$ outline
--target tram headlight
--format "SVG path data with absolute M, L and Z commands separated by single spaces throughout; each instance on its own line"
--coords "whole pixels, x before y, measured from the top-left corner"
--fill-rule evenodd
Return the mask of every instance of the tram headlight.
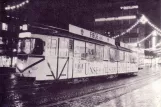
M 24 65 L 22 63 L 18 63 L 17 66 L 20 70 L 23 70 L 24 69 Z

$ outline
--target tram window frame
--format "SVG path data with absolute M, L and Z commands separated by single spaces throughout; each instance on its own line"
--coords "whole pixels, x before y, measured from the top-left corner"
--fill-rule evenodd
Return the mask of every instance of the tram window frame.
M 110 58 L 110 62 L 116 62 L 116 49 L 112 48 L 110 48 L 109 53 Z M 113 50 L 113 54 L 112 52 L 113 56 L 114 57 L 111 57 L 111 50 Z
M 27 56 L 28 54 L 32 54 L 34 50 L 35 47 L 35 43 L 34 46 L 31 46 L 32 45 L 34 44 L 31 42 L 32 39 L 36 39 L 36 38 L 21 38 L 18 40 L 18 45 L 17 48 L 18 48 L 18 52 L 19 54 L 26 54 Z M 27 43 L 26 40 L 30 42 L 30 46 L 29 46 L 30 52 L 28 53 L 23 52 L 27 47 L 26 47 L 28 45 Z M 21 48 L 22 48 L 22 45 L 24 45 L 24 47 L 23 47 L 23 51 L 22 50 Z M 33 48 L 31 52 L 31 48 Z M 25 44 L 23 44 L 23 41 Z M 34 41 L 35 42 L 35 40 Z M 34 47 L 34 48 L 33 47 Z M 19 52 L 20 51 L 20 52 Z
M 31 54 L 34 55 L 43 55 L 45 51 L 44 48 L 45 50 L 45 43 L 42 39 L 38 38 L 35 38 L 35 45 Z M 41 41 L 41 45 L 40 43 Z M 30 46 L 30 48 L 31 48 L 31 47 Z
M 124 62 L 125 60 L 125 51 L 119 50 L 119 60 L 120 62 Z M 123 57 L 121 57 L 122 54 Z
M 116 48 L 115 53 L 115 57 L 116 59 L 114 60 L 120 62 L 120 50 L 117 50 Z
M 104 46 L 101 45 L 97 45 L 96 43 L 95 47 L 97 48 L 95 49 L 95 59 L 96 61 L 103 61 L 104 58 Z M 100 50 L 102 50 L 100 51 Z M 99 48 L 98 47 L 99 47 Z M 98 49 L 97 49 L 98 48 Z M 102 48 L 102 49 L 101 49 Z M 99 52 L 98 52 L 99 51 Z M 99 54 L 99 55 L 98 55 Z
M 60 38 L 59 39 L 59 57 L 63 57 L 61 58 L 65 57 L 63 58 L 68 57 L 69 57 L 69 38 L 66 38 L 62 37 Z M 63 45 L 64 44 L 66 45 Z
M 22 38 L 18 39 L 18 47 L 17 45 L 18 54 L 30 55 L 30 54 L 33 55 L 43 55 L 44 51 L 44 47 L 45 49 L 44 44 L 45 43 L 42 39 L 36 38 Z M 30 42 L 30 47 L 29 45 L 28 50 L 29 48 L 30 50 L 29 54 L 27 51 L 27 53 L 25 52 L 25 48 L 28 48 L 26 46 L 29 44 L 24 43 L 26 44 L 21 43 L 23 42 L 27 41 L 26 40 Z M 38 45 L 41 40 L 41 43 L 43 44 L 39 45 Z M 25 46 L 23 47 L 20 46 L 23 45 Z M 21 48 L 22 48 L 24 49 L 22 50 Z M 42 50 L 39 49 L 43 48 L 42 49 Z M 34 44 L 33 42 L 34 39 Z
M 129 57 L 130 55 L 129 60 L 130 61 L 128 62 L 133 63 L 133 58 L 131 57 L 133 57 L 131 53 L 130 53 Z
M 54 37 L 48 36 L 46 42 L 45 48 L 46 54 L 50 56 L 50 55 L 53 56 L 57 56 L 58 46 L 58 39 Z
M 127 52 L 126 53 L 126 63 L 130 63 L 129 60 L 129 54 L 131 53 Z
M 135 57 L 135 54 L 137 53 L 131 53 L 130 56 L 130 63 L 135 63 L 133 64 L 137 63 L 137 57 Z
M 109 61 L 110 59 L 110 47 L 106 46 L 104 46 L 104 48 L 103 53 L 104 53 L 103 57 L 104 61 Z
M 81 60 L 85 60 L 86 58 L 86 42 L 77 40 L 74 40 L 74 53 L 73 53 L 75 58 L 80 58 Z M 76 45 L 77 47 L 76 43 L 79 42 L 79 44 L 85 43 L 84 44 L 84 51 L 80 53 L 76 53 L 79 54 L 81 54 L 77 56 L 75 52 L 77 51 L 75 51 L 76 49 Z M 80 46 L 80 48 L 81 48 L 81 47 Z M 82 48 L 82 50 L 83 50 L 83 49 Z
M 85 44 L 85 52 L 86 60 L 89 61 L 95 61 L 96 49 L 96 44 L 87 42 Z M 87 48 L 88 44 L 92 44 L 94 48 L 93 47 L 93 52 L 91 51 L 90 53 L 92 52 L 93 55 L 89 54 L 87 52 Z

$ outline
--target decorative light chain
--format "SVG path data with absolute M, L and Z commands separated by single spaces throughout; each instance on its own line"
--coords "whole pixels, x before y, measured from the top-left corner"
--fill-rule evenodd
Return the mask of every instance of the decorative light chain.
M 124 35 L 131 31 L 131 30 L 137 26 L 140 22 L 138 19 L 133 25 L 124 32 L 123 32 L 119 35 L 117 35 L 111 38 L 115 38 L 114 39 Z
M 161 30 L 149 21 L 148 20 L 148 24 L 152 27 L 157 31 L 160 33 L 161 33 Z
M 22 2 L 19 4 L 11 6 L 7 5 L 9 6 L 5 7 L 5 10 L 11 10 L 18 9 L 23 6 L 29 3 L 29 0 L 24 0 L 26 1 Z
M 146 40 L 151 36 L 152 36 L 153 32 L 150 33 L 150 34 L 141 40 L 137 42 L 137 44 L 142 42 Z
M 136 44 L 136 45 L 146 40 L 151 36 L 152 36 L 153 32 L 150 33 L 150 34 L 141 40 L 135 43 L 131 43 L 128 45 L 132 45 Z
M 153 48 L 147 48 L 143 50 L 151 51 L 155 51 L 159 49 L 155 49 L 159 46 L 161 46 L 161 42 L 157 43 Z M 158 35 L 161 36 L 161 33 L 160 33 L 156 31 L 154 32 L 153 30 L 152 35 Z M 155 33 L 156 33 L 157 34 L 155 34 Z
M 139 20 L 135 21 L 137 22 L 133 24 L 135 25 L 133 25 L 124 32 L 123 32 L 119 35 L 117 35 L 113 37 L 114 39 L 124 35 L 129 32 L 134 28 L 140 23 L 145 24 L 150 21 L 144 16 L 146 15 L 142 15 L 142 16 Z
M 153 29 L 156 29 L 153 31 L 147 36 L 141 40 L 135 43 L 130 43 L 133 44 L 138 44 L 146 40 L 153 35 L 156 36 L 157 35 L 161 36 L 161 30 L 155 25 L 150 21 L 149 20 L 147 17 L 144 16 L 146 15 L 142 15 L 142 16 L 139 20 L 138 19 L 136 23 L 129 28 L 124 32 L 123 32 L 119 35 L 117 35 L 113 37 L 114 39 L 124 35 L 129 32 L 140 23 L 144 24 L 148 23 Z M 161 46 L 161 42 L 159 43 L 158 43 L 152 48 L 147 48 L 142 50 L 151 51 L 156 51 L 161 50 L 161 48 L 156 49 L 158 48 L 155 47 Z

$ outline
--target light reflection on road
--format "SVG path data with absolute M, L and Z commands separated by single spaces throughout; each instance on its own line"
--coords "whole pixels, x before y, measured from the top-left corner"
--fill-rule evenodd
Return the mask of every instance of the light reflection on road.
M 161 79 L 158 80 L 148 85 L 136 90 L 132 92 L 119 97 L 108 102 L 103 103 L 96 107 L 161 107 Z

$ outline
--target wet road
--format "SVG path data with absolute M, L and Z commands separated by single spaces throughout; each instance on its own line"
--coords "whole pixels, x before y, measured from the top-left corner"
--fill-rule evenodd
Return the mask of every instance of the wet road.
M 106 103 L 112 101 L 113 101 L 113 99 L 117 99 L 120 96 L 126 95 L 126 94 L 134 91 L 161 78 L 161 73 L 156 70 L 155 68 L 151 69 L 146 68 L 138 73 L 138 76 L 119 78 L 111 80 L 103 80 L 92 82 L 87 82 L 79 84 L 64 84 L 58 85 L 60 84 L 46 83 L 37 83 L 35 82 L 29 85 L 29 84 L 26 80 L 26 85 L 20 86 L 22 85 L 18 85 L 15 88 L 16 84 L 7 91 L 8 95 L 6 98 L 6 104 L 10 103 L 11 106 L 28 107 L 37 107 L 35 106 L 42 107 L 92 107 L 96 106 L 101 107 L 110 103 Z M 119 105 L 119 101 L 121 102 L 123 100 L 115 101 L 114 101 L 116 106 L 110 105 L 108 106 L 111 107 L 128 107 L 126 106 L 118 106 Z M 131 107 L 135 107 L 135 104 L 134 106 Z
M 116 98 L 117 99 L 114 99 L 108 102 L 105 102 L 95 107 L 161 107 L 161 79 L 158 80 L 146 86 L 139 89 L 135 90 L 132 92 Z

